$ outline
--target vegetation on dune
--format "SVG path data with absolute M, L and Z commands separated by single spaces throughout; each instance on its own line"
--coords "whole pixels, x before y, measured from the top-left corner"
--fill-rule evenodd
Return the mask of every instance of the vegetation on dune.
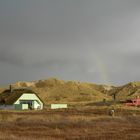
M 115 87 L 108 92 L 108 95 L 116 95 L 116 100 L 125 100 L 135 98 L 140 97 L 140 82 L 131 82 L 127 84 L 119 87 Z
M 77 104 L 81 102 L 99 102 L 104 100 L 102 99 L 111 100 L 112 100 L 114 95 L 115 95 L 116 100 L 124 100 L 134 98 L 137 96 L 140 96 L 140 82 L 132 82 L 122 86 L 116 87 L 108 85 L 99 85 L 91 83 L 82 82 L 74 81 L 66 81 L 60 80 L 53 78 L 48 78 L 50 79 L 30 82 L 18 82 L 12 85 L 13 88 L 21 88 L 25 87 L 30 89 L 37 93 L 38 93 L 39 97 L 43 100 L 45 104 L 52 103 L 69 103 L 76 102 Z M 3 89 L 0 90 L 0 91 L 2 94 L 0 94 L 0 99 L 2 99 L 7 96 L 4 92 L 3 94 Z
M 92 140 L 96 139 L 101 140 L 123 140 L 132 139 L 139 140 L 140 136 L 139 132 L 140 130 L 140 111 L 139 107 L 129 107 L 119 104 L 112 105 L 106 106 L 96 106 L 96 103 L 100 103 L 105 99 L 112 101 L 114 95 L 116 95 L 116 100 L 125 100 L 129 98 L 133 98 L 139 95 L 140 87 L 140 82 L 135 82 L 124 85 L 119 87 L 115 87 L 106 85 L 98 85 L 90 83 L 86 83 L 73 81 L 64 81 L 52 78 L 47 80 L 42 80 L 31 82 L 19 82 L 11 85 L 14 88 L 24 88 L 31 89 L 36 92 L 45 103 L 45 104 L 56 103 L 67 103 L 69 104 L 75 102 L 76 106 L 73 108 L 69 108 L 66 110 L 61 109 L 59 110 L 52 110 L 48 108 L 41 111 L 12 111 L 1 110 L 0 117 L 0 140 L 3 139 L 18 140 L 23 139 L 29 140 L 36 139 L 41 140 L 45 139 L 56 140 L 65 140 L 81 140 L 87 139 Z M 0 99 L 8 98 L 9 92 L 7 89 L 1 89 Z M 111 109 L 115 109 L 115 117 L 109 116 L 109 112 Z M 85 106 L 80 106 L 83 101 Z M 78 103 L 80 104 L 78 107 Z
M 105 99 L 109 99 L 109 96 L 105 95 L 102 91 L 103 91 L 103 87 L 101 87 L 101 86 L 89 83 L 85 83 L 73 81 L 66 81 L 60 80 L 53 78 L 52 78 L 45 80 L 41 80 L 33 82 L 18 82 L 14 84 L 12 84 L 12 87 L 16 89 L 17 88 L 21 88 L 26 87 L 31 89 L 35 92 L 38 93 L 39 97 L 43 100 L 45 104 L 52 103 L 61 103 L 79 102 L 98 101 L 102 101 L 105 97 Z M 5 93 L 1 94 L 0 98 L 4 96 L 7 98 Z

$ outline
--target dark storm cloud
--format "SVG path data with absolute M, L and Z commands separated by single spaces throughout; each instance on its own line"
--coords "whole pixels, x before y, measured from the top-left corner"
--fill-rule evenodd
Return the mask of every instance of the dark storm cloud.
M 0 75 L 2 78 L 0 82 L 2 84 L 18 80 L 30 80 L 46 78 L 51 76 L 69 80 L 77 80 L 104 83 L 123 83 L 129 81 L 140 80 L 139 71 L 139 54 L 140 50 L 139 46 L 140 40 L 139 34 L 140 34 L 140 0 L 89 0 L 39 0 L 0 0 L 0 65 L 1 63 Z

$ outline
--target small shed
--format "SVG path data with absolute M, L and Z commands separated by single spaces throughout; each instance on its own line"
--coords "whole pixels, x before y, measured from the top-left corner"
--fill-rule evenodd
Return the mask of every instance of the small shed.
M 64 109 L 68 108 L 67 104 L 51 104 L 51 109 Z
M 21 89 L 18 89 L 14 90 L 10 93 L 9 94 L 5 100 L 4 99 L 5 103 L 5 106 L 14 106 L 12 107 L 16 110 L 42 110 L 43 108 L 43 102 L 38 95 L 34 92 L 30 90 Z

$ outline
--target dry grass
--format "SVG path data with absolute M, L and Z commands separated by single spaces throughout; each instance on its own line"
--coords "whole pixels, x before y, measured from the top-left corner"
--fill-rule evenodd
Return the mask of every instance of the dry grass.
M 98 85 L 87 83 L 74 82 L 70 81 L 67 82 L 55 79 L 50 79 L 46 80 L 41 80 L 34 83 L 19 83 L 16 86 L 24 87 L 30 85 L 33 90 L 42 98 L 47 105 L 51 103 L 68 103 L 72 109 L 62 110 L 49 110 L 49 109 L 41 111 L 0 111 L 0 140 L 140 140 L 140 108 L 130 107 L 126 107 L 120 104 L 116 104 L 115 102 L 106 102 L 110 105 L 104 106 L 108 104 L 102 102 L 105 97 L 108 101 L 112 98 L 108 95 L 116 94 L 117 99 L 127 99 L 127 97 L 131 98 L 136 95 L 140 94 L 139 89 L 140 83 L 136 82 L 132 83 L 119 87 L 111 87 L 111 91 L 106 91 L 106 88 L 110 88 L 102 85 Z M 108 115 L 109 110 L 113 108 L 115 109 L 115 118 Z M 104 93 L 109 93 L 107 95 Z
M 116 94 L 116 100 L 123 100 L 135 98 L 138 96 L 140 96 L 140 82 L 131 82 L 127 84 L 119 87 L 115 87 L 109 91 L 108 92 L 109 96 L 110 95 Z
M 48 78 L 50 79 L 30 82 L 18 82 L 12 85 L 13 88 L 26 87 L 30 88 L 38 94 L 40 98 L 44 101 L 45 104 L 58 103 L 68 103 L 75 102 L 78 104 L 82 102 L 88 102 L 95 101 L 93 102 L 102 101 L 103 101 L 103 99 L 109 100 L 108 101 L 113 99 L 112 96 L 113 95 L 115 94 L 116 95 L 116 99 L 117 101 L 135 98 L 136 96 L 140 96 L 140 82 L 132 82 L 122 86 L 118 87 L 111 86 L 107 85 L 101 85 L 90 83 L 74 81 L 66 81 L 60 80 L 53 78 Z M 0 98 L 3 102 L 3 98 L 8 98 L 3 94 L 0 94 Z M 0 88 L 0 93 L 4 90 L 4 88 Z
M 133 140 L 140 140 L 140 109 L 134 110 L 136 109 L 131 109 L 131 110 L 123 108 L 116 108 L 116 116 L 113 118 L 107 115 L 109 108 L 103 107 L 97 108 L 87 108 L 89 107 L 80 109 L 58 110 L 54 110 L 34 111 L 28 112 L 30 111 L 24 111 L 20 112 L 14 111 L 1 111 L 0 116 L 0 140 L 47 140 L 95 140 Z M 132 114 L 135 112 L 135 115 Z
M 63 103 L 78 102 L 97 101 L 101 101 L 105 98 L 109 99 L 111 97 L 105 95 L 103 92 L 104 90 L 103 86 L 89 83 L 72 81 L 64 81 L 53 78 L 50 78 L 46 80 L 41 80 L 33 82 L 18 82 L 12 85 L 13 88 L 25 87 L 29 87 L 38 94 L 40 98 L 44 101 L 45 104 L 56 103 Z M 7 94 L 6 93 L 2 94 L 0 94 L 0 99 L 7 98 L 5 95 Z M 1 93 L 1 89 L 0 92 Z

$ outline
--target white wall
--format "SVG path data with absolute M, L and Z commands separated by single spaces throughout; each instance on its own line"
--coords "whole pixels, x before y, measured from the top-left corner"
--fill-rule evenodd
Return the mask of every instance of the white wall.
M 41 107 L 40 109 L 43 109 L 43 104 L 41 100 L 36 96 L 36 94 L 25 93 L 21 95 L 21 97 L 13 104 L 20 104 L 20 100 L 37 100 L 39 103 Z M 35 105 L 36 107 L 38 103 L 35 103 Z
M 34 101 L 34 109 L 39 109 L 37 108 L 42 106 L 37 102 L 37 101 Z
M 67 108 L 67 104 L 51 104 L 51 109 L 56 109 L 63 108 Z

